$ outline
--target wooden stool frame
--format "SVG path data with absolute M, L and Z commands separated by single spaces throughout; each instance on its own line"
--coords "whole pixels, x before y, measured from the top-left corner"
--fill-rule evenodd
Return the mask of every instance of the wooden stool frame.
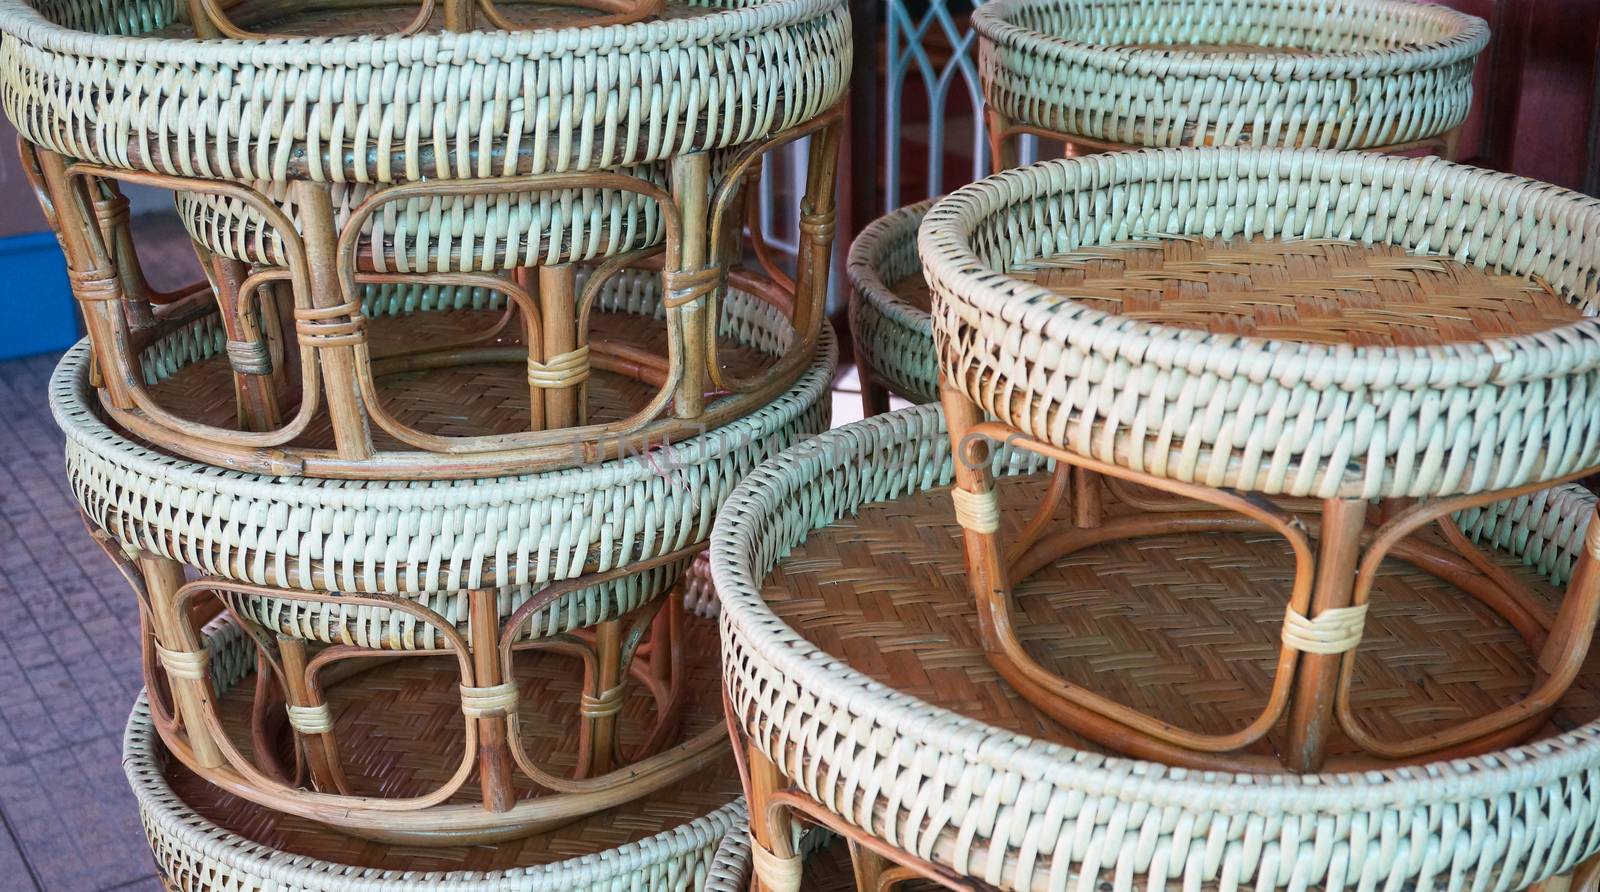
M 369 594 L 317 593 L 244 584 L 208 575 L 186 582 L 181 564 L 154 554 L 127 557 L 108 535 L 90 530 L 136 591 L 140 611 L 143 668 L 153 721 L 168 749 L 193 772 L 221 789 L 272 809 L 325 823 L 349 834 L 384 842 L 423 845 L 479 844 L 529 835 L 654 792 L 707 766 L 721 756 L 726 737 L 720 724 L 669 747 L 684 706 L 681 594 L 677 590 L 596 627 L 541 639 L 519 641 L 516 634 L 539 610 L 570 591 L 679 561 L 688 561 L 705 547 L 698 544 L 634 566 L 594 573 L 551 585 L 499 621 L 493 588 L 468 591 L 471 618 L 465 635 L 439 614 L 407 598 Z M 378 660 L 454 655 L 462 686 L 463 758 L 447 782 L 425 795 L 391 799 L 351 794 L 340 765 L 339 746 L 323 690 Z M 560 777 L 538 765 L 522 746 L 512 672 L 515 653 L 534 650 L 559 653 L 581 661 L 584 677 L 576 776 Z M 401 651 L 333 643 L 311 650 L 307 641 L 260 627 L 235 606 L 238 596 L 377 607 L 407 615 L 430 627 L 448 646 Z M 257 679 L 251 715 L 251 757 L 231 739 L 219 715 L 206 667 L 209 658 L 195 620 L 216 613 L 203 605 L 213 599 L 256 644 Z M 655 703 L 655 718 L 637 752 L 623 754 L 617 732 L 618 713 L 629 681 L 642 685 Z M 270 752 L 285 714 L 296 741 L 294 766 L 283 766 Z M 476 773 L 482 792 L 482 806 L 446 803 Z M 547 793 L 519 800 L 511 785 L 518 773 Z
M 808 366 L 820 333 L 830 273 L 842 104 L 804 124 L 733 152 L 715 182 L 709 153 L 683 155 L 671 161 L 670 191 L 624 173 L 600 172 L 406 183 L 382 189 L 356 208 L 340 231 L 327 184 L 296 180 L 289 188 L 304 217 L 302 233 L 263 193 L 239 183 L 118 170 L 80 162 L 22 143 L 21 152 L 47 217 L 58 232 L 94 350 L 103 407 L 117 424 L 158 446 L 200 461 L 257 473 L 365 479 L 439 479 L 544 471 L 604 460 L 689 436 L 747 414 L 780 395 Z M 604 259 L 579 293 L 571 263 L 517 271 L 516 275 L 479 272 L 403 273 L 364 269 L 357 259 L 363 223 L 389 203 L 416 198 L 531 193 L 592 188 L 611 189 L 643 196 L 661 207 L 665 245 Z M 512 359 L 505 348 L 482 345 L 510 321 L 463 343 L 424 346 L 399 358 L 372 355 L 357 294 L 364 284 L 453 285 L 486 289 L 504 295 L 522 321 L 529 365 L 533 431 L 474 437 L 444 437 L 411 428 L 384 410 L 375 380 L 387 361 L 438 366 Z M 234 199 L 262 216 L 284 245 L 284 265 L 254 267 L 221 257 L 210 257 L 213 288 L 198 284 L 173 295 L 155 294 L 145 285 L 127 228 L 120 182 Z M 242 424 L 239 430 L 199 424 L 164 410 L 145 388 L 138 366 L 139 349 L 195 318 L 212 297 L 223 313 Z M 738 267 L 749 183 L 766 152 L 811 136 L 796 274 L 782 280 Z M 587 341 L 588 314 L 605 281 L 628 265 L 659 264 L 666 298 L 667 362 Z M 789 311 L 796 341 L 768 371 L 744 380 L 722 370 L 713 331 L 720 291 L 729 280 Z M 660 387 L 649 404 L 622 421 L 592 425 L 583 418 L 581 388 L 590 366 L 639 376 Z M 335 449 L 303 449 L 291 445 L 325 404 L 334 428 Z M 270 377 L 285 374 L 296 366 L 301 401 L 293 418 L 281 418 Z M 374 427 L 413 449 L 383 452 L 372 444 Z M 756 243 L 763 265 L 779 273 L 758 237 Z M 707 406 L 707 392 L 729 394 Z
M 1339 498 L 1274 502 L 1260 496 L 1176 481 L 1104 463 L 1045 443 L 998 422 L 984 421 L 980 408 L 958 389 L 945 384 L 940 388 L 956 465 L 955 510 L 964 530 L 969 585 L 978 602 L 980 630 L 989 661 L 1017 690 L 1063 725 L 1112 750 L 1173 765 L 1236 771 L 1346 771 L 1477 754 L 1521 742 L 1540 728 L 1581 667 L 1600 616 L 1600 523 L 1593 523 L 1558 616 L 1552 617 L 1525 591 L 1474 549 L 1449 518 L 1456 512 L 1527 494 L 1600 471 L 1594 467 L 1515 488 L 1422 501 Z M 1013 627 L 1013 585 L 1060 558 L 1101 542 L 1179 532 L 1244 532 L 1266 529 L 1283 537 L 1295 555 L 1296 571 L 1271 695 L 1256 720 L 1230 734 L 1210 734 L 1179 728 L 1066 681 L 1029 658 Z M 1378 739 L 1352 710 L 1350 688 L 1355 653 L 1375 573 L 1389 555 L 1450 581 L 1507 619 L 1539 657 L 1533 688 L 1523 700 L 1460 725 L 1403 742 Z M 1008 546 L 994 516 L 994 482 L 985 463 L 995 442 L 1048 458 L 1057 468 L 1037 515 Z M 1101 515 L 1099 492 L 1102 482 L 1140 485 L 1180 498 L 1164 501 L 1141 500 L 1142 514 L 1108 520 Z M 1289 731 L 1288 751 L 1276 756 L 1250 751 L 1287 715 Z M 1329 736 L 1337 725 L 1366 755 L 1329 758 L 1326 751 Z M 1408 535 L 1435 522 L 1457 553 L 1406 540 Z M 1045 536 L 1046 526 L 1070 490 L 1074 528 Z

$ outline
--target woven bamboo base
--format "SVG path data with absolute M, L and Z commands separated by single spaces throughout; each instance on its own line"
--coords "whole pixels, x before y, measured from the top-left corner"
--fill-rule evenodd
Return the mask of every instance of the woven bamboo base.
M 171 759 L 164 768 L 164 778 L 187 807 L 218 827 L 280 852 L 354 866 L 416 871 L 455 870 L 492 871 L 543 864 L 605 850 L 683 825 L 738 798 L 741 789 L 731 758 L 723 757 L 710 768 L 622 806 L 580 819 L 555 830 L 488 846 L 408 846 L 361 839 L 305 819 L 274 811 L 216 788 Z M 459 679 L 448 658 L 409 657 L 374 661 L 374 668 L 329 687 L 328 693 L 344 768 L 352 793 L 388 798 L 420 794 L 441 785 L 461 760 Z M 547 653 L 519 653 L 515 664 L 520 690 L 519 716 L 524 744 L 530 756 L 555 774 L 570 776 L 575 763 L 581 673 L 575 659 Z M 715 623 L 692 616 L 685 622 L 689 693 L 675 742 L 722 723 Z M 248 748 L 253 673 L 220 696 L 219 712 L 231 737 Z M 619 722 L 624 752 L 638 745 L 653 716 L 651 702 L 641 685 L 633 684 Z M 475 781 L 469 781 L 450 802 L 474 803 L 480 795 Z M 275 756 L 288 766 L 294 763 L 285 729 Z M 534 795 L 534 789 L 523 783 L 518 796 Z
M 1064 678 L 1183 728 L 1214 733 L 1234 731 L 1259 713 L 1270 686 L 1293 569 L 1288 549 L 1272 535 L 1165 535 L 1095 547 L 1057 562 L 1016 586 L 1020 637 L 1035 659 Z M 999 679 L 982 652 L 948 490 L 940 488 L 864 507 L 858 514 L 808 536 L 769 576 L 762 594 L 777 614 L 815 645 L 888 686 L 989 724 L 1086 749 L 1101 749 L 1056 724 Z M 1373 731 L 1393 740 L 1425 734 L 1514 702 L 1531 687 L 1534 655 L 1520 636 L 1492 610 L 1436 578 L 1391 559 L 1378 575 L 1352 685 L 1355 710 Z M 1600 715 L 1600 660 L 1593 658 L 1551 718 L 1551 726 L 1564 730 Z M 1002 530 L 1013 534 L 1035 509 L 1046 478 L 1001 481 Z M 1488 549 L 1539 601 L 1554 606 L 1560 594 L 1532 570 Z M 1253 753 L 1273 756 L 1286 744 L 1282 722 Z M 1329 746 L 1331 756 L 1355 752 L 1337 733 Z M 1130 511 L 1108 498 L 1108 516 Z M 1447 547 L 1430 532 L 1419 534 L 1436 546 Z
M 520 356 L 502 361 L 470 361 L 438 368 L 407 369 L 401 352 L 423 345 L 452 343 L 493 328 L 501 318 L 500 310 L 473 310 L 378 317 L 369 321 L 373 357 L 396 356 L 389 364 L 375 358 L 376 387 L 386 410 L 403 423 L 433 435 L 461 437 L 513 433 L 528 430 L 530 416 L 526 361 Z M 183 418 L 218 427 L 237 428 L 233 378 L 226 355 L 220 354 L 181 368 L 149 389 L 153 398 L 166 409 Z M 648 404 L 657 394 L 663 369 L 638 368 L 628 374 L 594 369 L 586 385 L 589 423 L 604 423 L 625 419 Z M 591 341 L 624 346 L 632 354 L 666 360 L 668 339 L 663 322 L 630 314 L 596 312 L 592 318 Z M 727 338 L 718 351 L 727 369 L 737 375 L 753 374 L 770 365 L 773 359 Z M 307 448 L 333 448 L 333 433 L 325 406 L 294 446 Z M 378 449 L 408 448 L 377 427 L 371 432 Z M 278 392 L 286 413 L 292 413 L 298 389 L 283 385 Z M 490 347 L 515 345 L 515 337 L 493 341 Z

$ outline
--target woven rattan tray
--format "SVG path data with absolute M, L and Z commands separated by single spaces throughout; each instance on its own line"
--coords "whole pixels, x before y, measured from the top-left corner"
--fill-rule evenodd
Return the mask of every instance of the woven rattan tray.
M 248 43 L 157 37 L 179 19 L 179 4 L 171 0 L 102 3 L 9 0 L 0 6 L 0 74 L 7 113 L 27 140 L 67 156 L 116 168 L 238 180 L 384 182 L 423 177 L 475 177 L 617 168 L 696 151 L 749 143 L 813 118 L 842 96 L 849 70 L 849 20 L 842 0 L 805 0 L 673 6 L 661 19 L 605 28 L 292 39 Z
M 856 361 L 861 374 L 866 414 L 876 414 L 888 410 L 887 395 L 891 393 L 916 404 L 938 400 L 937 364 L 934 359 L 930 298 L 916 251 L 916 230 L 932 204 L 931 200 L 904 207 L 872 222 L 851 243 L 847 268 L 852 286 L 849 309 Z
M 973 27 L 981 36 L 982 80 L 994 138 L 1025 132 L 1062 137 L 1084 149 L 1235 145 L 1381 150 L 1431 147 L 1464 121 L 1470 106 L 1474 62 L 1490 36 L 1484 21 L 1436 5 L 1399 0 L 993 0 L 973 14 Z
M 346 837 L 314 823 L 268 811 L 202 782 L 166 756 L 152 726 L 147 702 L 142 698 L 127 727 L 124 761 L 162 877 L 174 890 L 230 892 L 290 887 L 304 890 L 497 889 L 609 889 L 638 883 L 649 889 L 684 890 L 734 882 L 748 873 L 748 850 L 736 843 L 745 826 L 737 779 L 726 761 L 653 796 L 532 838 L 501 845 L 422 849 Z M 419 778 L 394 775 L 397 763 L 425 775 L 428 752 L 449 743 L 435 734 L 455 708 L 448 678 L 432 678 L 424 666 L 398 679 L 379 668 L 345 683 L 361 689 L 339 712 L 340 725 L 367 731 L 372 745 L 357 754 L 365 768 L 379 769 L 401 788 Z M 240 722 L 254 668 L 253 648 L 235 626 L 222 620 L 209 628 L 213 679 L 229 713 Z M 721 722 L 713 631 L 705 620 L 691 620 L 699 698 L 686 721 L 691 729 Z M 541 686 L 525 680 L 528 690 L 545 690 L 542 708 L 577 704 L 570 672 L 552 671 Z M 564 745 L 555 737 L 547 745 L 555 753 Z
M 731 497 L 712 541 L 732 713 L 758 760 L 770 759 L 781 778 L 773 799 L 862 839 L 887 843 L 896 860 L 929 875 L 1014 889 L 1095 884 L 1260 890 L 1394 884 L 1520 888 L 1571 867 L 1600 848 L 1591 779 L 1600 764 L 1600 672 L 1592 661 L 1533 744 L 1478 757 L 1348 775 L 1246 775 L 1186 770 L 1098 754 L 1002 681 L 986 659 L 965 577 L 962 536 L 947 494 L 952 462 L 939 410 L 919 406 L 832 431 L 761 466 Z M 1045 665 L 1180 725 L 1227 729 L 1249 718 L 1272 670 L 1292 562 L 1282 541 L 1269 534 L 1176 534 L 1090 548 L 1043 569 L 1017 587 L 1019 637 Z M 1411 732 L 1447 725 L 1523 695 L 1531 653 L 1516 630 L 1454 586 L 1391 561 L 1383 570 L 1357 661 L 1358 707 L 1372 725 Z M 1460 514 L 1460 528 L 1551 607 L 1582 548 L 1594 496 L 1570 486 Z M 1039 502 L 1043 483 L 1037 476 L 1008 476 L 1000 485 L 1001 527 L 1014 533 Z M 995 466 L 1005 474 L 1043 469 L 1025 453 L 1000 453 Z M 1126 510 L 1113 498 L 1107 516 Z
M 1217 149 L 1118 153 L 1035 165 L 965 187 L 934 206 L 920 232 L 920 251 L 934 298 L 935 336 L 945 380 L 1008 426 L 1069 452 L 1170 480 L 1295 496 L 1381 498 L 1488 492 L 1558 479 L 1600 463 L 1600 323 L 1594 319 L 1600 202 L 1549 185 L 1438 161 L 1340 153 Z

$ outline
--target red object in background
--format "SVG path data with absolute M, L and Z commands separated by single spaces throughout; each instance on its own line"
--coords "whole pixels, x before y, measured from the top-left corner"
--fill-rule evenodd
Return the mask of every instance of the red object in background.
M 1443 5 L 1486 19 L 1491 27 L 1491 42 L 1480 60 L 1475 80 L 1474 109 L 1463 144 L 1462 161 L 1600 195 L 1600 0 L 1443 0 Z

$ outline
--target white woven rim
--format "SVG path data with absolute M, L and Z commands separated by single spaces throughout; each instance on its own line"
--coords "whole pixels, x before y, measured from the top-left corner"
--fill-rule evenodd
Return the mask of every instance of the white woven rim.
M 1170 77 L 1233 77 L 1255 79 L 1284 79 L 1302 77 L 1358 77 L 1366 75 L 1384 75 L 1443 67 L 1475 56 L 1488 44 L 1489 28 L 1483 20 L 1442 6 L 1410 0 L 1333 0 L 1328 6 L 1374 6 L 1413 16 L 1415 21 L 1455 26 L 1455 31 L 1449 37 L 1394 49 L 1318 53 L 1305 56 L 1246 53 L 1197 53 L 1175 46 L 1158 50 L 1107 47 L 1084 43 L 1013 24 L 1012 19 L 1024 9 L 1062 0 L 987 0 L 972 13 L 972 27 L 985 38 L 1001 46 L 1050 52 L 1066 62 L 1110 70 L 1122 75 L 1144 76 L 1158 73 Z M 1337 13 L 1330 13 L 1329 22 L 1338 22 Z
M 982 221 L 1006 207 L 1043 195 L 1046 184 L 1062 191 L 1102 184 L 1108 170 L 1116 182 L 1131 181 L 1143 164 L 1172 166 L 1204 174 L 1222 160 L 1250 162 L 1256 171 L 1270 173 L 1308 166 L 1335 174 L 1344 184 L 1390 180 L 1403 173 L 1440 182 L 1450 175 L 1488 195 L 1523 186 L 1565 211 L 1578 231 L 1600 236 L 1600 200 L 1515 176 L 1458 165 L 1435 158 L 1398 158 L 1367 153 L 1304 149 L 1182 148 L 1143 150 L 1047 161 L 1002 173 L 960 188 L 932 206 L 919 231 L 919 251 L 935 300 L 935 315 L 960 309 L 940 305 L 946 298 L 1008 320 L 1029 317 L 1031 326 L 1063 325 L 1069 349 L 1166 368 L 1212 373 L 1221 378 L 1273 379 L 1291 386 L 1312 377 L 1339 386 L 1455 387 L 1553 377 L 1592 370 L 1597 358 L 1577 349 L 1554 349 L 1546 345 L 1551 332 L 1419 348 L 1329 346 L 1177 329 L 1106 313 L 1063 298 L 1034 283 L 1015 279 L 990 267 L 972 250 L 971 233 Z M 1187 234 L 1227 237 L 1239 234 L 1233 223 L 1208 219 Z M 1587 333 L 1589 340 L 1600 339 L 1600 318 L 1591 316 L 1557 330 Z M 1485 261 L 1463 244 L 1429 245 L 1467 263 Z M 1452 222 L 1444 237 L 1466 240 L 1477 220 Z M 1600 302 L 1600 292 L 1580 296 Z M 1489 265 L 1515 258 L 1491 257 Z
M 291 65 L 299 66 L 350 67 L 396 62 L 424 65 L 507 59 L 527 60 L 549 55 L 568 56 L 591 53 L 654 51 L 702 46 L 777 29 L 846 8 L 845 0 L 766 0 L 683 19 L 660 19 L 595 27 L 578 27 L 510 32 L 484 31 L 269 39 L 262 41 L 133 37 L 96 34 L 69 29 L 51 22 L 23 0 L 0 0 L 0 31 L 42 48 L 100 59 L 188 64 L 223 64 L 231 67 Z

